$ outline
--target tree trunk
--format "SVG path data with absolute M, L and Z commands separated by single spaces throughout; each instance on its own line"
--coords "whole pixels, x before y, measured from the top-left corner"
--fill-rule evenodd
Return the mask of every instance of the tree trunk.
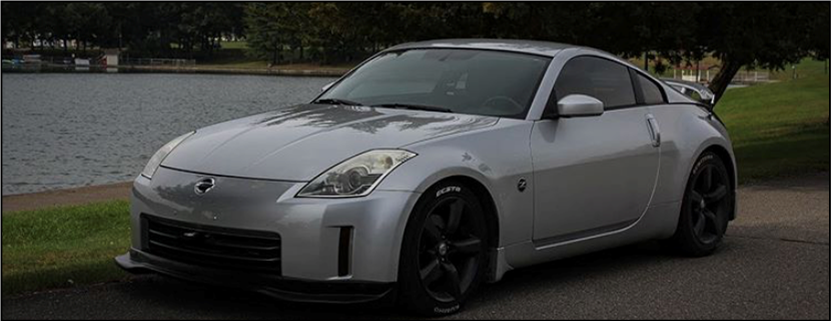
M 209 49 L 208 51 L 208 55 L 209 57 L 213 57 L 214 50 L 215 46 L 215 38 L 213 37 L 209 37 L 208 42 Z
M 708 88 L 715 94 L 715 102 L 716 104 L 722 97 L 728 86 L 733 78 L 741 68 L 743 63 L 727 59 L 722 60 L 722 65 L 718 73 L 714 77 Z
M 278 49 L 274 48 L 272 54 L 272 62 L 271 60 L 272 66 L 276 66 L 277 65 L 278 57 Z

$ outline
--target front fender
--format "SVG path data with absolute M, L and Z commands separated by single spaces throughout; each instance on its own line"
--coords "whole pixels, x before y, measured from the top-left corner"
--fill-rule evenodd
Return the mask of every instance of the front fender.
M 419 153 L 416 157 L 399 166 L 378 186 L 378 190 L 397 191 L 405 191 L 423 193 L 438 182 L 451 177 L 467 177 L 475 180 L 485 187 L 495 204 L 499 221 L 499 247 L 530 240 L 533 227 L 533 183 L 532 166 L 528 141 L 532 122 L 501 119 L 499 125 L 483 130 L 474 131 L 419 143 L 403 148 Z M 522 179 L 526 180 L 528 188 L 521 192 L 517 187 L 518 182 Z

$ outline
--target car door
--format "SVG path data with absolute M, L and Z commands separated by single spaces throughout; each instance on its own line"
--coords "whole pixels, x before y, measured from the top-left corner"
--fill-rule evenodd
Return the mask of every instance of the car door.
M 535 186 L 534 241 L 537 246 L 552 245 L 623 229 L 637 222 L 649 205 L 654 189 L 659 167 L 659 133 L 645 103 L 638 84 L 632 82 L 636 74 L 626 66 L 610 60 L 593 56 L 578 56 L 568 61 L 558 76 L 554 88 L 555 101 L 572 94 L 584 94 L 598 99 L 604 103 L 604 113 L 598 116 L 582 117 L 553 117 L 536 122 L 532 131 L 531 142 Z M 555 103 L 547 107 L 556 109 Z

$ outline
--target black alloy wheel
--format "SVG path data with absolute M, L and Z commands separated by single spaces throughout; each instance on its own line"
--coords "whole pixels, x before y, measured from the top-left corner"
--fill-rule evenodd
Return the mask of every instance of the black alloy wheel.
M 434 299 L 444 302 L 449 302 L 459 299 L 462 293 L 467 291 L 480 268 L 478 259 L 483 250 L 482 231 L 476 229 L 476 223 L 467 201 L 456 196 L 446 198 L 437 203 L 428 213 L 419 242 L 419 273 L 423 286 Z

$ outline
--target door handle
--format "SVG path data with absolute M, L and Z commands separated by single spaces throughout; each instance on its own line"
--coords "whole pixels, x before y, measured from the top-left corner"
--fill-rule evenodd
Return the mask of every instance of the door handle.
M 661 133 L 656 118 L 651 114 L 647 114 L 647 123 L 651 137 L 653 147 L 659 147 L 661 144 Z

